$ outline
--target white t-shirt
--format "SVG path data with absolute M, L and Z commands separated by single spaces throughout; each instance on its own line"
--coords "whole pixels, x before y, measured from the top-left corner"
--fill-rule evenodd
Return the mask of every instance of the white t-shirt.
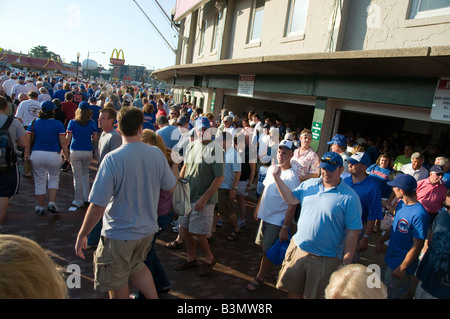
M 268 168 L 267 166 L 261 165 L 259 169 L 258 176 L 258 180 L 256 189 L 256 193 L 261 195 L 264 189 L 264 181 L 267 174 Z
M 16 113 L 15 117 L 18 118 L 22 119 L 23 125 L 23 126 L 27 126 L 30 125 L 33 120 L 33 119 L 37 118 L 37 113 L 40 109 L 40 105 L 39 101 L 29 99 L 31 100 L 26 100 L 21 102 L 18 107 Z
M 406 174 L 413 176 L 416 180 L 417 181 L 428 178 L 429 174 L 428 170 L 425 167 L 421 166 L 418 170 L 414 170 L 411 163 L 407 164 L 406 164 L 401 167 L 401 171 L 405 173 Z
M 264 184 L 264 188 L 258 212 L 258 218 L 268 223 L 279 226 L 283 225 L 284 218 L 289 205 L 282 197 L 279 192 L 272 173 L 274 166 L 270 166 L 263 184 Z M 281 171 L 281 180 L 287 185 L 289 189 L 293 190 L 301 184 L 296 173 L 292 168 Z

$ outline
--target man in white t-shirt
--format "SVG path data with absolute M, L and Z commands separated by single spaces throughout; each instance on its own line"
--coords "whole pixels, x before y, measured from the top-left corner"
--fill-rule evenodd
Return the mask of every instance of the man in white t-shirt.
M 417 181 L 428 178 L 429 174 L 428 170 L 423 166 L 422 165 L 424 162 L 424 156 L 418 152 L 416 152 L 411 155 L 411 163 L 403 165 L 400 170 L 406 174 L 413 176 L 416 180 Z
M 276 169 L 281 169 L 281 178 L 288 187 L 292 190 L 301 185 L 296 172 L 291 166 L 291 158 L 293 157 L 295 146 L 292 141 L 282 140 L 278 146 L 277 158 L 279 165 L 274 165 L 269 167 L 264 183 L 264 189 L 256 207 L 254 214 L 255 219 L 260 219 L 260 225 L 256 239 L 256 244 L 261 245 L 263 252 L 259 270 L 255 278 L 247 285 L 246 289 L 251 292 L 258 290 L 263 284 L 266 276 L 269 272 L 273 264 L 266 256 L 267 250 L 278 240 L 283 241 L 289 239 L 289 232 L 294 216 L 296 205 L 289 205 L 281 196 L 279 192 L 272 173 Z
M 6 95 L 9 97 L 11 97 L 11 93 L 13 86 L 17 84 L 17 74 L 15 73 L 11 73 L 10 78 L 10 79 L 4 81 L 2 85 Z
M 39 94 L 35 91 L 31 91 L 27 93 L 29 99 L 21 102 L 18 107 L 16 113 L 15 117 L 22 123 L 25 128 L 29 126 L 34 119 L 37 118 L 37 113 L 40 109 L 40 104 L 38 100 Z

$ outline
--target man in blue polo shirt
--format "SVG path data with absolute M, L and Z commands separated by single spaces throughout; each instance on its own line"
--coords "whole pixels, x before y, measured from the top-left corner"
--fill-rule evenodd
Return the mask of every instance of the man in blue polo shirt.
M 392 186 L 396 197 L 400 200 L 396 207 L 396 213 L 390 230 L 385 233 L 376 244 L 376 253 L 380 254 L 382 245 L 385 241 L 389 240 L 388 248 L 384 259 L 385 265 L 383 272 L 382 279 L 388 289 L 388 299 L 405 299 L 412 285 L 413 277 L 419 262 L 418 258 L 423 247 L 427 234 L 429 222 L 429 216 L 422 204 L 418 201 L 416 196 L 417 182 L 411 175 L 405 174 L 400 174 L 392 181 L 388 182 L 388 185 Z
M 376 182 L 372 180 L 366 172 L 367 168 L 371 163 L 370 156 L 364 152 L 359 152 L 347 159 L 350 176 L 345 178 L 344 182 L 352 188 L 358 195 L 360 199 L 362 208 L 362 217 L 363 229 L 359 236 L 358 244 L 353 261 L 354 262 L 358 262 L 360 258 L 360 252 L 367 250 L 370 236 L 371 234 L 376 220 L 381 220 L 383 217 L 381 201 L 381 191 Z
M 291 242 L 286 254 L 277 284 L 277 288 L 288 291 L 288 298 L 324 298 L 324 292 L 330 276 L 342 264 L 348 264 L 352 262 L 357 243 L 359 233 L 362 228 L 361 215 L 361 204 L 357 194 L 345 183 L 340 178 L 343 171 L 343 159 L 338 153 L 330 152 L 324 154 L 320 161 L 321 177 L 307 180 L 292 192 L 281 179 L 279 172 L 273 175 L 280 193 L 285 201 L 293 205 L 301 204 L 301 210 L 298 222 L 298 229 Z

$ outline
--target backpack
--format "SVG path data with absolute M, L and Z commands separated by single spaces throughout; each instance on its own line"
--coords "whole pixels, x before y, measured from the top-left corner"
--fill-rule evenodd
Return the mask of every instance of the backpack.
M 0 130 L 0 173 L 7 172 L 14 168 L 17 162 L 17 156 L 14 149 L 14 144 L 12 140 L 8 129 L 13 121 L 14 118 L 12 116 L 8 116 L 8 118 Z

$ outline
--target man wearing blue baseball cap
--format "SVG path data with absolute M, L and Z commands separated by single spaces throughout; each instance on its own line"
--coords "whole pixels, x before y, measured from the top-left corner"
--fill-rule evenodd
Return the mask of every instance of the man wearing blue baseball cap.
M 350 175 L 348 167 L 348 162 L 345 161 L 351 156 L 346 152 L 347 146 L 347 140 L 345 136 L 341 134 L 336 134 L 332 139 L 332 140 L 326 143 L 331 146 L 331 152 L 333 152 L 337 153 L 342 157 L 343 161 L 343 165 L 344 169 L 341 177 L 344 178 L 349 176 Z
M 379 254 L 382 250 L 383 244 L 389 239 L 389 243 L 384 260 L 386 265 L 382 278 L 388 289 L 388 299 L 405 299 L 411 287 L 413 277 L 419 262 L 418 258 L 423 247 L 427 235 L 427 231 L 429 223 L 429 217 L 426 211 L 422 205 L 417 199 L 416 191 L 417 187 L 417 181 L 411 175 L 405 174 L 400 174 L 393 180 L 388 182 L 388 186 L 392 186 L 396 197 L 399 201 L 396 207 L 396 213 L 391 227 L 379 240 L 376 245 L 376 253 Z
M 349 164 L 349 171 L 350 175 L 344 179 L 344 182 L 352 188 L 358 195 L 360 199 L 362 208 L 362 216 L 363 230 L 359 236 L 357 249 L 353 261 L 358 262 L 360 258 L 360 252 L 367 250 L 370 236 L 372 232 L 376 220 L 381 220 L 383 217 L 381 202 L 381 191 L 378 185 L 375 181 L 368 177 L 369 175 L 365 172 L 372 162 L 367 152 L 357 152 L 346 160 Z
M 361 205 L 358 194 L 340 179 L 343 171 L 343 159 L 338 153 L 328 152 L 321 157 L 321 178 L 308 179 L 292 192 L 280 178 L 279 173 L 274 174 L 275 181 L 282 197 L 291 205 L 301 204 L 301 210 L 298 222 L 298 229 L 291 242 L 286 254 L 290 259 L 284 261 L 277 284 L 277 288 L 288 291 L 288 298 L 304 298 L 311 299 L 324 298 L 324 292 L 330 276 L 341 264 L 348 264 L 352 262 L 356 247 L 359 233 L 362 228 L 361 215 Z
M 209 119 L 200 115 L 195 122 L 195 130 L 197 138 L 187 146 L 185 159 L 183 167 L 180 172 L 180 177 L 188 180 L 190 188 L 190 197 L 192 212 L 186 216 L 179 216 L 178 220 L 180 234 L 186 244 L 187 255 L 185 260 L 174 267 L 175 270 L 180 271 L 195 267 L 197 267 L 197 245 L 204 252 L 204 261 L 198 273 L 200 277 L 206 276 L 216 263 L 216 260 L 211 250 L 206 236 L 211 233 L 211 229 L 214 217 L 214 209 L 215 205 L 218 201 L 218 190 L 224 179 L 224 159 L 223 148 L 216 141 L 211 139 L 210 126 Z

